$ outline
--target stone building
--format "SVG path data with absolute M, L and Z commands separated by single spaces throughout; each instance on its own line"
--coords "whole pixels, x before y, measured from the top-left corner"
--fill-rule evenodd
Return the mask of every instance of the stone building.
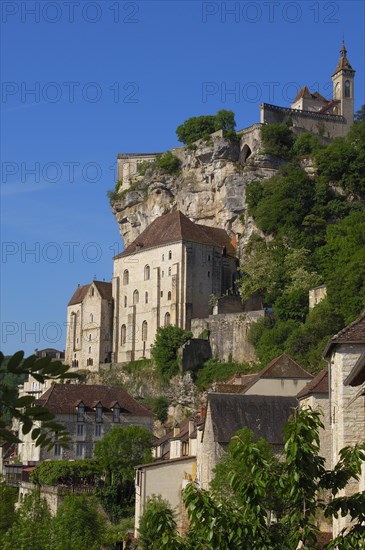
M 110 363 L 112 348 L 113 313 L 112 284 L 104 281 L 93 281 L 92 283 L 78 287 L 68 304 L 67 313 L 66 355 L 65 360 L 66 364 L 78 369 L 98 370 L 100 363 Z
M 347 51 L 343 42 L 339 60 L 332 76 L 333 88 L 333 99 L 327 99 L 317 91 L 312 93 L 306 85 L 299 91 L 290 108 L 281 107 L 264 103 L 260 106 L 261 114 L 261 123 L 269 124 L 286 122 L 290 119 L 294 130 L 308 132 L 331 138 L 346 135 L 353 124 L 354 118 L 354 82 L 355 72 L 347 58 Z
M 65 426 L 71 438 L 68 449 L 63 449 L 57 441 L 52 449 L 48 451 L 46 447 L 36 447 L 29 433 L 23 437 L 23 442 L 18 445 L 18 453 L 23 465 L 31 465 L 48 459 L 57 460 L 66 459 L 70 460 L 88 458 L 92 458 L 95 444 L 114 426 L 124 427 L 131 424 L 147 428 L 152 432 L 154 415 L 136 401 L 127 393 L 119 388 L 97 385 L 54 384 L 35 402 L 35 406 L 44 407 L 55 415 L 55 421 Z
M 121 253 L 114 258 L 113 292 L 114 304 L 114 319 L 113 358 L 114 362 L 123 362 L 148 357 L 158 328 L 170 324 L 186 329 L 191 329 L 191 320 L 195 317 L 206 317 L 210 313 L 209 299 L 212 294 L 220 295 L 234 288 L 237 272 L 236 248 L 224 230 L 193 223 L 178 210 L 159 217 L 153 222 Z
M 117 178 L 118 182 L 121 182 L 122 190 L 127 189 L 129 186 L 132 179 L 139 177 L 138 170 L 138 166 L 144 163 L 153 163 L 158 155 L 160 153 L 123 153 L 117 155 Z
M 336 464 L 339 458 L 339 451 L 346 446 L 351 446 L 365 441 L 365 397 L 358 394 L 358 388 L 351 385 L 346 384 L 354 370 L 361 362 L 365 352 L 365 311 L 358 318 L 329 340 L 323 355 L 329 364 L 330 394 L 330 420 L 332 440 L 332 469 Z M 363 480 L 358 481 L 352 480 L 341 493 L 348 496 L 364 489 Z M 350 523 L 350 519 L 340 517 L 333 522 L 333 531 L 334 537 Z

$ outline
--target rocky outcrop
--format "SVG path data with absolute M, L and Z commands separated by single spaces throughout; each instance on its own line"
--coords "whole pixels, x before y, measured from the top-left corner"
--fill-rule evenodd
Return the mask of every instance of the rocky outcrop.
M 258 146 L 248 157 L 241 154 L 245 144 L 244 139 L 239 143 L 233 143 L 221 137 L 213 137 L 210 142 L 199 142 L 194 151 L 183 147 L 173 151 L 181 160 L 181 170 L 178 176 L 167 175 L 153 168 L 148 169 L 144 177 L 132 182 L 130 190 L 122 190 L 120 198 L 113 203 L 112 209 L 119 226 L 120 232 L 126 246 L 130 243 L 153 221 L 159 216 L 178 209 L 194 221 L 210 226 L 215 226 L 225 229 L 231 235 L 241 236 L 242 247 L 246 243 L 254 228 L 253 220 L 247 215 L 246 196 L 246 188 L 253 180 L 270 178 L 277 173 L 283 161 L 274 157 L 261 154 Z

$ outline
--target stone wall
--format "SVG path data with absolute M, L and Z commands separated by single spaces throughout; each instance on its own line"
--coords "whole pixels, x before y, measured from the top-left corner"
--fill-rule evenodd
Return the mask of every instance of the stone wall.
M 203 330 L 209 329 L 210 333 L 209 339 L 213 357 L 215 356 L 222 361 L 227 361 L 231 358 L 238 362 L 257 362 L 254 348 L 248 341 L 248 335 L 249 329 L 252 324 L 265 316 L 264 309 L 258 311 L 212 315 L 207 318 L 192 320 L 192 328 L 193 336 L 197 338 Z

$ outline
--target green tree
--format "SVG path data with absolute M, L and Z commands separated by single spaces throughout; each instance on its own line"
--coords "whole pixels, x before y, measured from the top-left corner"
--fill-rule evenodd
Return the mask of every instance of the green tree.
M 300 156 L 309 155 L 320 148 L 319 138 L 311 133 L 310 132 L 306 132 L 299 135 L 295 140 L 292 149 L 294 156 Z
M 66 497 L 58 510 L 53 522 L 52 545 L 49 547 L 55 550 L 63 550 L 67 549 L 78 550 L 100 550 L 105 532 L 105 520 L 97 509 L 97 502 L 95 498 L 84 495 L 77 496 L 71 495 Z
M 141 550 L 161 550 L 170 547 L 171 542 L 175 543 L 177 539 L 176 530 L 176 523 L 173 511 L 168 502 L 159 495 L 155 495 L 148 499 L 144 513 L 140 519 L 138 545 Z M 162 541 L 156 528 L 157 524 L 159 527 L 159 532 L 163 534 Z
M 162 155 L 158 156 L 155 161 L 153 166 L 156 167 L 164 172 L 172 175 L 176 175 L 179 172 L 181 164 L 180 160 L 169 151 L 168 151 Z
M 33 406 L 35 396 L 25 396 L 18 398 L 18 389 L 6 383 L 3 378 L 0 382 L 0 443 L 7 441 L 15 443 L 22 442 L 19 438 L 7 428 L 7 422 L 3 415 L 9 415 L 19 420 L 23 435 L 30 432 L 36 446 L 48 446 L 48 450 L 54 445 L 55 433 L 57 431 L 57 441 L 66 445 L 69 438 L 64 426 L 54 421 L 55 415 L 49 412 L 46 408 Z M 19 351 L 5 361 L 4 355 L 0 352 L 0 373 L 5 374 L 10 373 L 17 377 L 22 377 L 32 375 L 38 382 L 43 383 L 47 380 L 56 382 L 78 377 L 73 373 L 68 373 L 69 367 L 58 361 L 52 361 L 50 357 L 44 357 L 39 359 L 34 355 L 24 359 L 24 351 Z M 33 424 L 37 421 L 42 421 L 42 429 Z
M 152 356 L 161 379 L 167 381 L 179 372 L 179 365 L 177 353 L 179 348 L 192 337 L 192 333 L 173 325 L 169 325 L 158 328 L 154 344 L 152 348 Z
M 365 122 L 365 105 L 361 105 L 363 106 L 355 113 L 355 120 L 358 122 Z
M 51 546 L 49 546 L 52 525 L 51 516 L 48 506 L 45 499 L 41 498 L 38 493 L 33 492 L 25 496 L 24 501 L 17 512 L 15 520 L 10 528 L 2 539 L 1 546 L 2 550 L 13 550 L 15 547 L 19 550 L 50 550 Z
M 176 131 L 179 141 L 188 145 L 190 145 L 200 139 L 209 139 L 209 137 L 214 131 L 223 130 L 223 136 L 231 140 L 236 140 L 237 138 L 235 131 L 235 127 L 236 125 L 234 113 L 231 111 L 225 110 L 221 110 L 215 115 L 206 115 L 190 118 L 180 125 L 178 127 Z
M 316 525 L 316 516 L 319 511 L 329 518 L 336 514 L 343 516 L 350 514 L 354 521 L 353 526 L 323 548 L 340 550 L 358 548 L 365 536 L 365 493 L 358 493 L 350 497 L 339 497 L 339 492 L 353 479 L 359 480 L 362 462 L 365 458 L 365 444 L 354 448 L 345 448 L 340 453 L 340 459 L 333 470 L 326 470 L 324 458 L 319 455 L 319 430 L 322 426 L 319 412 L 311 409 L 302 409 L 294 414 L 288 422 L 285 430 L 283 455 L 280 459 L 271 454 L 244 431 L 235 436 L 236 443 L 230 446 L 231 461 L 226 460 L 227 471 L 223 478 L 225 490 L 222 494 L 216 488 L 214 493 L 199 489 L 191 484 L 184 490 L 183 498 L 190 520 L 190 530 L 184 540 L 172 533 L 170 523 L 165 533 L 164 526 L 170 515 L 162 510 L 154 519 L 156 547 L 165 548 L 164 541 L 176 549 L 193 550 L 198 548 L 228 550 L 235 548 L 256 548 L 272 550 L 294 549 L 300 546 L 305 549 L 317 548 L 318 529 Z M 321 491 L 330 491 L 333 499 L 329 504 L 320 498 Z M 227 493 L 227 480 L 229 484 Z
M 0 483 L 0 540 L 12 525 L 16 519 L 15 504 L 18 498 L 18 490 L 14 487 L 7 486 L 5 483 Z
M 288 124 L 270 124 L 261 126 L 261 136 L 264 152 L 268 154 L 288 160 L 292 156 L 293 135 Z
M 169 403 L 168 399 L 164 396 L 160 396 L 155 398 L 152 400 L 152 411 L 162 423 L 166 422 L 166 421 L 168 417 L 168 411 Z
M 137 426 L 131 425 L 124 428 L 117 426 L 111 429 L 101 440 L 96 443 L 94 454 L 98 460 L 105 476 L 106 486 L 97 490 L 96 495 L 113 523 L 117 523 L 121 517 L 131 515 L 134 504 L 135 493 L 134 488 L 135 466 L 152 461 L 152 452 L 153 436 L 147 429 Z

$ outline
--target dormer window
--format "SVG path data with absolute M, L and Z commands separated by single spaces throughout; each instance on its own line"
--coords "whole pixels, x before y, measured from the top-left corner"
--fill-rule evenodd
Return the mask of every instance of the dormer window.
M 120 409 L 119 405 L 115 405 L 113 409 L 113 422 L 115 423 L 119 423 L 120 421 Z
M 102 415 L 103 411 L 103 408 L 101 403 L 100 403 L 96 406 L 96 410 L 95 419 L 97 423 L 99 423 L 103 421 Z
M 77 422 L 84 422 L 85 418 L 85 407 L 83 403 L 81 403 L 76 407 L 77 415 Z

